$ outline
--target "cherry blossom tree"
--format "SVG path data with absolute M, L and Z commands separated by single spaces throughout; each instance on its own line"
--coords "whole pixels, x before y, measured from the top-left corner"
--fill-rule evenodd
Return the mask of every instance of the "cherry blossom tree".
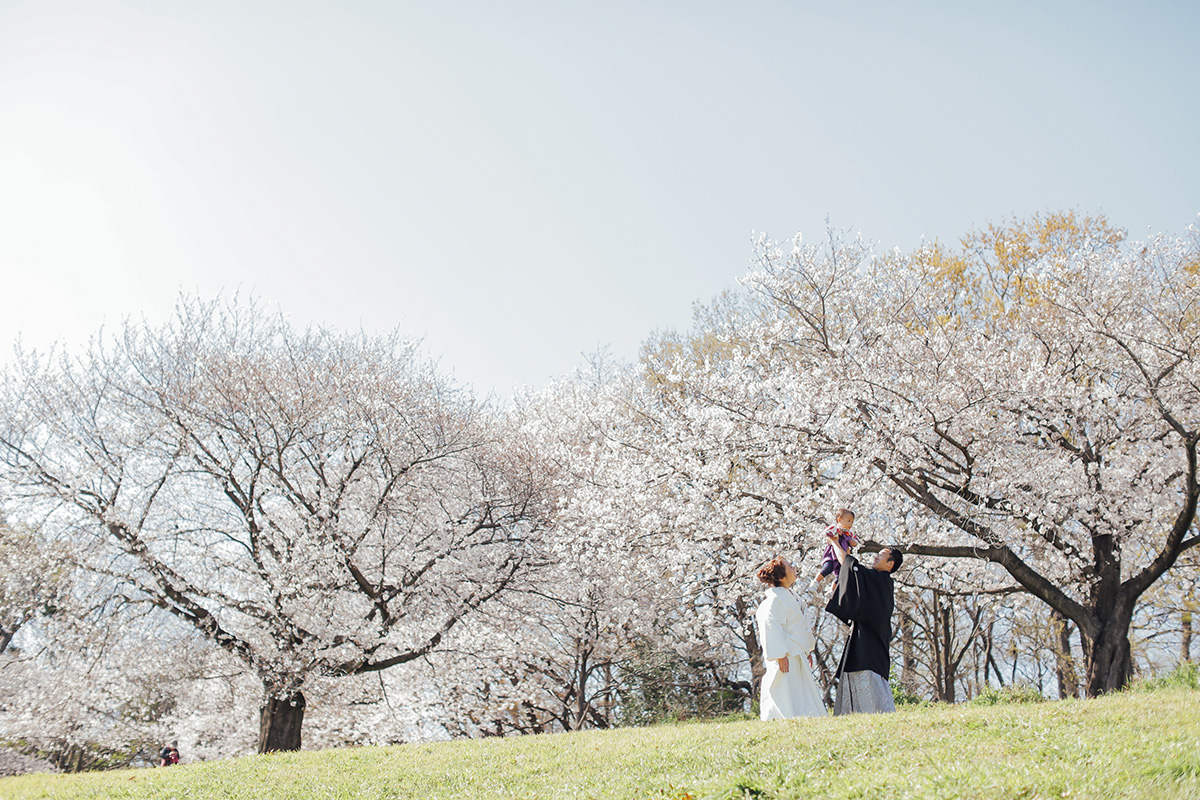
M 968 236 L 960 253 L 935 245 L 880 258 L 866 243 L 833 234 L 825 245 L 796 239 L 789 251 L 765 239 L 758 244 L 755 270 L 744 280 L 750 295 L 718 324 L 703 321 L 686 348 L 660 352 L 656 368 L 694 419 L 704 419 L 714 434 L 676 459 L 719 456 L 728 479 L 710 474 L 707 486 L 732 498 L 763 497 L 763 507 L 799 509 L 805 498 L 854 500 L 856 506 L 889 509 L 902 543 L 913 554 L 983 560 L 1002 567 L 1013 581 L 1079 628 L 1084 638 L 1089 696 L 1120 688 L 1132 674 L 1128 630 L 1138 598 L 1200 539 L 1187 535 L 1195 517 L 1198 489 L 1200 282 L 1197 235 L 1130 244 L 1104 221 L 1064 213 Z
M 537 583 L 517 588 L 489 616 L 477 618 L 455 632 L 453 643 L 461 654 L 461 669 L 440 676 L 446 697 L 469 707 L 445 713 L 468 734 L 494 734 L 609 727 L 621 719 L 622 679 L 633 658 L 637 643 L 656 640 L 655 625 L 678 614 L 679 603 L 674 587 L 663 575 L 673 555 L 637 541 L 636 530 L 624 527 L 636 507 L 621 493 L 620 476 L 639 467 L 623 459 L 623 450 L 610 435 L 613 429 L 624 429 L 628 421 L 625 393 L 627 373 L 595 361 L 592 374 L 553 384 L 544 390 L 519 397 L 508 415 L 507 426 L 521 431 L 522 438 L 539 442 L 540 457 L 553 467 L 555 507 L 543 540 L 548 566 Z
M 726 523 L 742 513 L 725 507 L 723 496 L 704 497 L 689 470 L 700 468 L 680 442 L 695 443 L 695 435 L 676 425 L 659 392 L 640 372 L 595 362 L 589 372 L 517 399 L 506 424 L 539 444 L 539 453 L 555 474 L 554 509 L 543 540 L 548 566 L 537 583 L 519 586 L 485 616 L 477 617 L 455 630 L 446 646 L 457 658 L 455 669 L 440 670 L 436 679 L 446 708 L 441 716 L 467 736 L 566 730 L 643 721 L 662 713 L 693 713 L 708 708 L 741 707 L 755 693 L 749 664 L 758 657 L 752 616 L 758 590 L 752 574 L 766 551 L 742 520 L 732 530 Z
M 767 495 L 780 493 L 751 483 L 751 479 L 782 486 L 789 476 L 777 460 L 774 471 L 755 467 L 758 457 L 772 448 L 757 429 L 740 429 L 687 398 L 686 392 L 664 375 L 642 368 L 613 370 L 549 388 L 536 400 L 542 414 L 531 414 L 527 425 L 542 425 L 535 437 L 550 449 L 547 456 L 560 470 L 560 501 L 554 517 L 553 551 L 579 580 L 570 602 L 583 609 L 600 600 L 599 612 L 607 627 L 620 629 L 625 648 L 606 657 L 618 670 L 617 692 L 635 703 L 636 686 L 647 687 L 652 695 L 683 694 L 711 698 L 696 707 L 727 707 L 734 696 L 739 706 L 753 697 L 761 660 L 753 616 L 761 589 L 753 575 L 759 564 L 781 552 L 798 559 L 808 545 L 797 545 L 797 528 L 785 517 L 796 509 Z M 657 681 L 672 681 L 673 687 L 648 688 Z
M 420 357 L 416 344 L 396 338 L 344 335 L 320 329 L 295 330 L 283 319 L 238 300 L 226 305 L 182 299 L 173 322 L 161 328 L 126 323 L 116 338 L 98 337 L 80 357 L 22 354 L 0 385 L 0 461 L 10 512 L 20 519 L 40 519 L 43 533 L 68 548 L 78 563 L 132 599 L 149 601 L 235 657 L 260 679 L 264 692 L 258 749 L 298 749 L 306 699 L 302 688 L 309 677 L 374 673 L 432 653 L 452 628 L 496 599 L 538 562 L 536 540 L 544 475 L 526 456 L 530 451 L 495 429 L 486 408 L 455 388 Z

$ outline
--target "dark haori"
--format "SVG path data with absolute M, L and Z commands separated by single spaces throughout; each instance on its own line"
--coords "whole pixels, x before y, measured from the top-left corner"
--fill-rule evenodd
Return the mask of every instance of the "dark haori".
M 902 554 L 897 548 L 886 548 L 878 554 L 873 566 L 868 567 L 843 551 L 836 589 L 825 610 L 851 626 L 836 676 L 837 685 L 833 714 L 892 712 L 895 707 L 889 683 L 890 671 L 890 643 L 892 636 L 891 619 L 894 607 L 894 590 L 892 574 L 902 563 Z

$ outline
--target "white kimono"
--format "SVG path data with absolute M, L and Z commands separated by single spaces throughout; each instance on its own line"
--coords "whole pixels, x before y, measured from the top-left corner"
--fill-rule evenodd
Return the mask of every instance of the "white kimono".
M 786 588 L 772 587 L 767 589 L 755 615 L 765 668 L 760 699 L 760 715 L 763 720 L 789 718 L 803 716 L 826 716 L 826 711 L 819 688 L 809 668 L 806 655 L 813 650 L 815 643 L 809 615 L 798 599 Z M 789 660 L 789 671 L 783 674 L 776 660 L 786 656 Z

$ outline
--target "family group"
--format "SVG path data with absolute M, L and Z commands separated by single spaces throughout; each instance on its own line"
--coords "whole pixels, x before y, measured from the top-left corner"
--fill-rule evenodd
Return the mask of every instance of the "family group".
M 850 551 L 860 543 L 852 529 L 855 514 L 848 509 L 839 509 L 825 535 L 827 542 L 820 571 L 807 588 L 821 592 L 823 582 L 832 575 L 833 582 L 825 609 L 850 627 L 836 675 L 834 714 L 894 712 L 895 707 L 890 686 L 890 647 L 894 592 L 892 574 L 902 565 L 903 555 L 897 547 L 882 548 L 871 566 L 863 565 Z M 758 569 L 758 579 L 768 586 L 755 615 L 765 671 L 761 684 L 760 715 L 763 720 L 826 715 L 827 711 L 811 669 L 815 639 L 809 610 L 796 592 L 797 575 L 792 565 L 782 557 L 776 557 Z

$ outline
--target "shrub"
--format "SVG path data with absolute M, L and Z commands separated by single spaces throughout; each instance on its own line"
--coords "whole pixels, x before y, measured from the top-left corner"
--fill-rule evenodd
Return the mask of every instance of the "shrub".
M 1183 688 L 1195 690 L 1200 690 L 1200 666 L 1194 663 L 1186 662 L 1181 664 L 1169 673 L 1140 681 L 1134 684 L 1131 688 L 1136 691 L 1142 691 L 1147 692 L 1168 689 Z
M 999 688 L 989 686 L 974 699 L 969 702 L 974 705 L 988 705 L 1043 702 L 1045 698 L 1041 692 L 1033 686 L 1025 685 L 1013 685 Z
M 916 692 L 897 683 L 892 683 L 891 690 L 896 707 L 905 706 L 918 706 L 929 705 L 930 701 L 916 693 Z

